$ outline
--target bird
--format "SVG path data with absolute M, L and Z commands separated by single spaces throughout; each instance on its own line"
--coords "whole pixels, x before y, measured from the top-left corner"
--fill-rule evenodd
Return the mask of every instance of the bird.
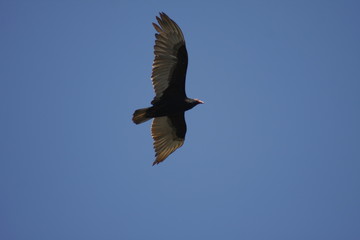
M 151 102 L 151 107 L 137 109 L 133 114 L 132 121 L 136 124 L 140 124 L 152 119 L 151 132 L 155 154 L 155 159 L 153 166 L 162 162 L 172 153 L 183 145 L 187 129 L 185 118 L 185 111 L 189 110 L 199 104 L 205 103 L 198 99 L 187 98 L 185 88 L 185 84 L 188 61 L 188 56 L 184 36 L 179 26 L 169 17 L 164 12 L 160 12 L 156 19 L 158 24 L 152 23 L 156 31 L 155 36 L 154 55 L 155 55 L 152 67 L 152 73 L 151 78 L 155 96 Z

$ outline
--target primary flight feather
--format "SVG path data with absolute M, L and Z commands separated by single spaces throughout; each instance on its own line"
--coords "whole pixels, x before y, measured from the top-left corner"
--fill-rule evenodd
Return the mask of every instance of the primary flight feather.
M 154 52 L 155 57 L 152 67 L 152 82 L 155 93 L 155 96 L 151 103 L 151 107 L 136 110 L 133 115 L 132 119 L 135 124 L 139 124 L 154 118 L 152 124 L 151 131 L 154 142 L 155 156 L 156 158 L 152 165 L 158 164 L 166 159 L 172 153 L 184 143 L 186 131 L 186 125 L 184 113 L 195 106 L 203 103 L 201 100 L 188 98 L 185 91 L 185 83 L 188 59 L 184 36 L 178 25 L 164 13 L 160 13 L 160 17 L 156 17 L 158 24 L 153 23 L 154 28 L 158 33 L 155 34 L 156 40 L 155 39 Z

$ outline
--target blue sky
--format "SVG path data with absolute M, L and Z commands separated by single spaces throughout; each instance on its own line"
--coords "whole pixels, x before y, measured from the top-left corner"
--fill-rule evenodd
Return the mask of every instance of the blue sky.
M 115 1 L 0 1 L 0 8 L 0 160 L 0 239 L 35 239 L 39 240 L 76 239 L 243 239 L 247 240 L 280 239 L 360 239 L 360 28 L 359 1 Z M 189 97 L 202 99 L 205 103 L 186 113 L 188 129 L 185 144 L 160 165 L 152 167 L 154 156 L 149 122 L 138 126 L 130 122 L 134 109 L 148 106 L 154 95 L 150 80 L 155 30 L 151 25 L 159 11 L 164 11 L 179 24 L 185 35 L 189 56 L 187 91 Z

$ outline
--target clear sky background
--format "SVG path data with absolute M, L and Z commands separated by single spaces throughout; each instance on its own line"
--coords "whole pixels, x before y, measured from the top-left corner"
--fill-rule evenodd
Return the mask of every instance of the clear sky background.
M 117 239 L 132 240 L 152 239 L 161 240 L 205 239 L 248 240 L 360 239 L 360 5 L 359 1 L 141 1 L 0 1 L 0 148 L 0 239 L 9 240 Z M 202 99 L 205 103 L 186 113 L 188 129 L 185 144 L 160 165 L 153 167 L 154 154 L 150 132 L 150 122 L 137 126 L 131 122 L 133 110 L 149 106 L 153 93 L 150 77 L 153 58 L 154 30 L 151 24 L 160 11 L 164 11 L 179 24 L 185 35 L 189 57 L 187 80 L 187 93 L 189 97 Z

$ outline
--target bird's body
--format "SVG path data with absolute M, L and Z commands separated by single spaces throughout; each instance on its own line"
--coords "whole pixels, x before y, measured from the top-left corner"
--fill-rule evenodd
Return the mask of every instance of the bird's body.
M 188 58 L 184 37 L 182 32 L 178 25 L 164 13 L 160 13 L 160 18 L 156 17 L 159 25 L 153 23 L 154 27 L 157 31 L 154 49 L 155 58 L 153 63 L 152 80 L 156 96 L 154 98 L 151 103 L 151 107 L 136 110 L 133 115 L 133 122 L 139 124 L 154 118 L 152 125 L 152 136 L 154 140 L 154 146 L 156 154 L 156 159 L 153 164 L 157 164 L 165 160 L 170 154 L 183 145 L 186 132 L 186 124 L 184 116 L 184 112 L 203 102 L 197 99 L 192 99 L 187 97 L 185 91 L 185 83 Z
M 161 101 L 158 103 L 149 108 L 147 112 L 149 116 L 153 118 L 156 117 L 166 116 L 181 113 L 179 112 L 184 112 L 194 107 L 197 102 L 187 98 L 188 99 L 184 99 L 181 101 L 173 101 L 171 102 Z

